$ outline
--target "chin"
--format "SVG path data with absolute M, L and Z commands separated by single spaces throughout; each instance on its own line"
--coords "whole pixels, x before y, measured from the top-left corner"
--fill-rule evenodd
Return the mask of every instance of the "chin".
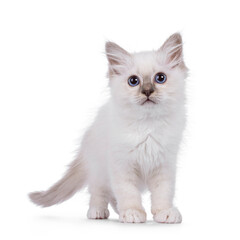
M 138 103 L 138 108 L 141 110 L 151 110 L 159 107 L 159 104 L 151 101 L 146 101 L 146 102 L 139 104 Z
M 153 106 L 157 104 L 151 100 L 148 100 L 146 101 L 140 105 L 144 106 Z

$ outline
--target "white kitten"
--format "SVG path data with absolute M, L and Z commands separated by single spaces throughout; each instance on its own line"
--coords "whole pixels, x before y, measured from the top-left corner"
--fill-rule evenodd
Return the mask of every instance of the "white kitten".
M 185 111 L 184 107 L 185 93 L 185 85 L 184 80 L 187 75 L 187 69 L 183 61 L 181 35 L 177 33 L 171 36 L 158 51 L 143 52 L 131 54 L 112 42 L 106 42 L 106 53 L 109 64 L 109 82 L 111 93 L 110 99 L 100 110 L 93 124 L 85 134 L 78 154 L 65 176 L 47 191 L 31 193 L 30 197 L 33 202 L 44 207 L 59 203 L 66 200 L 87 184 L 91 196 L 90 205 L 87 216 L 92 219 L 103 219 L 109 217 L 108 202 L 119 215 L 119 221 L 134 223 L 146 221 L 146 214 L 141 202 L 141 192 L 146 187 L 151 191 L 152 213 L 155 221 L 163 223 L 181 223 L 181 214 L 173 205 L 177 155 L 185 123 Z

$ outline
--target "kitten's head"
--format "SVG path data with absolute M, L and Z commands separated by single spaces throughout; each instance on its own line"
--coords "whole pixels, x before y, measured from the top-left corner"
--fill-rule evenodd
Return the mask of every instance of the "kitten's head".
M 156 51 L 143 52 L 131 54 L 113 42 L 106 42 L 106 53 L 109 64 L 109 68 L 108 75 L 110 79 L 110 85 L 112 96 L 118 104 L 143 109 L 160 109 L 165 106 L 169 107 L 179 101 L 183 100 L 184 96 L 184 80 L 187 75 L 187 69 L 183 60 L 182 39 L 180 33 L 175 33 L 169 37 L 161 47 Z

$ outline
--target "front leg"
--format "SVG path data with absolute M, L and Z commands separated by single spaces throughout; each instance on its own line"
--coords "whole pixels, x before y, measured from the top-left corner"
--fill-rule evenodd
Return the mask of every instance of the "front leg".
M 151 196 L 152 206 L 151 210 L 155 221 L 157 222 L 164 223 L 181 223 L 182 219 L 181 215 L 177 208 L 176 209 L 173 205 L 173 201 L 175 189 L 175 164 L 174 166 L 168 165 L 164 164 L 166 165 L 162 165 L 160 169 L 157 169 L 149 179 L 148 183 L 149 189 L 151 192 Z
M 134 169 L 129 168 L 121 169 L 117 168 L 119 169 L 117 171 L 113 171 L 111 178 L 113 191 L 116 199 L 117 201 L 117 206 L 119 214 L 119 221 L 121 222 L 134 223 L 141 223 L 146 221 L 146 214 L 142 205 L 141 198 L 141 194 L 137 186 L 138 184 L 138 177 L 134 171 Z

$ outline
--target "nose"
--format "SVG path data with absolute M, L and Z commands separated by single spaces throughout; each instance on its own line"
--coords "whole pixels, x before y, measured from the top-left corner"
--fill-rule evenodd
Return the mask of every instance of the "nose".
M 141 93 L 147 96 L 148 98 L 154 91 L 152 84 L 145 84 L 147 85 L 143 85 Z

